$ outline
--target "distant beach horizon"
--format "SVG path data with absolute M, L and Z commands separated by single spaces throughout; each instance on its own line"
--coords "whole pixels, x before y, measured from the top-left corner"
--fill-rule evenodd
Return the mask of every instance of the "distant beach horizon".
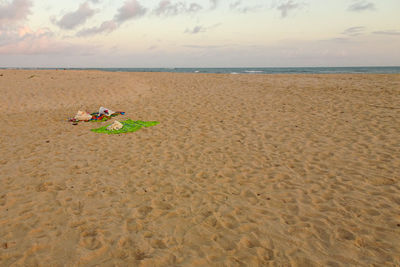
M 240 67 L 226 68 L 222 67 L 212 68 L 208 68 L 204 67 L 200 68 L 191 67 L 179 68 L 104 68 L 67 68 L 61 67 L 55 68 L 37 67 L 0 67 L 0 69 L 11 69 L 34 70 L 54 70 L 58 69 L 69 70 L 95 70 L 113 72 L 159 72 L 182 73 L 199 73 L 222 74 L 364 74 L 396 74 L 400 73 L 400 66 L 359 66 L 355 67 Z

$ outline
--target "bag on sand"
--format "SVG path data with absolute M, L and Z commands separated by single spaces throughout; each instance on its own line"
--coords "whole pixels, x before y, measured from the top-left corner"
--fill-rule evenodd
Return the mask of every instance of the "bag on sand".
M 106 116 L 110 116 L 115 113 L 115 112 L 109 109 L 102 107 L 100 107 L 98 116 L 104 115 Z
M 75 116 L 74 119 L 80 121 L 88 121 L 92 119 L 92 114 L 91 116 L 88 112 L 82 111 L 79 110 Z

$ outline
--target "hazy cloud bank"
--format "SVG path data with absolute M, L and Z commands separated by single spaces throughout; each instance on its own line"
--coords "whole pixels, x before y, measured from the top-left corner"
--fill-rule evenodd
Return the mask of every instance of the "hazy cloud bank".
M 400 36 L 400 31 L 388 30 L 386 31 L 378 31 L 372 32 L 375 34 L 385 35 Z

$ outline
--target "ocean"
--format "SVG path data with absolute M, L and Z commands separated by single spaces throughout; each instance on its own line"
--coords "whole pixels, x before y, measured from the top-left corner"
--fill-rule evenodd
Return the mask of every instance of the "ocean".
M 295 67 L 273 68 L 269 67 L 267 68 L 64 68 L 70 70 L 97 70 L 115 72 L 162 72 L 185 73 L 203 73 L 226 74 L 336 74 L 347 73 L 351 74 L 355 73 L 376 74 L 387 74 L 400 73 L 400 66 L 389 66 L 387 67 Z M 21 69 L 57 69 L 55 68 L 18 68 Z M 57 68 L 60 69 L 65 69 L 63 68 Z

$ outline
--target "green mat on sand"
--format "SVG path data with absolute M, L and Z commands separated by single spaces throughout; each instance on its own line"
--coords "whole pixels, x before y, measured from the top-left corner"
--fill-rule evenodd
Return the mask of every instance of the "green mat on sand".
M 156 125 L 160 123 L 156 121 L 147 121 L 149 122 L 137 120 L 139 121 L 134 121 L 130 119 L 125 120 L 121 122 L 123 126 L 121 129 L 117 130 L 106 130 L 109 125 L 95 129 L 91 129 L 91 131 L 98 133 L 117 134 L 123 133 L 134 132 L 142 128 L 143 127 L 148 127 Z

